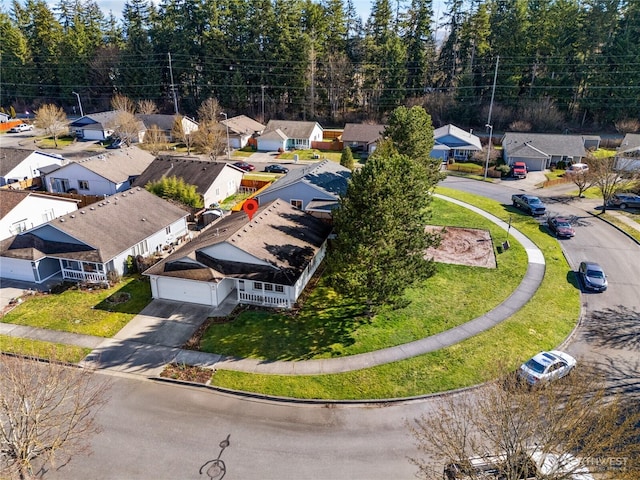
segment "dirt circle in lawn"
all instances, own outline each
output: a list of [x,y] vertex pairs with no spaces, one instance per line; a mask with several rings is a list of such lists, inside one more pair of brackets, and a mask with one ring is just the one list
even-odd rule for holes
[[433,259],[436,262],[488,268],[496,268],[496,259],[493,247],[493,243],[489,231],[480,229],[455,227],[431,226],[426,226],[425,231],[429,233],[436,233],[440,235],[441,241],[438,248],[429,248],[426,253],[425,258]]

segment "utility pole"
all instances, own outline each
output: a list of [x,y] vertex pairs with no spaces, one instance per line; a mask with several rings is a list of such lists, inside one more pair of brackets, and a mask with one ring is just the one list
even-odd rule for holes
[[498,69],[499,61],[499,54],[496,59],[496,63],[494,75],[490,105],[489,113],[488,115],[487,126],[492,125],[491,121],[492,111],[494,100],[496,85]]
[[262,122],[264,122],[266,121],[265,116],[265,109],[264,96],[265,86],[263,85],[261,85],[261,95],[262,117]]
[[176,115],[179,113],[178,110],[177,100],[174,82],[172,67],[171,55],[169,51],[168,56],[169,66],[171,83],[170,88],[171,88],[174,104],[174,110]]
[[84,116],[80,96],[79,94],[73,91],[72,94],[74,94],[77,98],[79,106],[81,118],[82,117]]

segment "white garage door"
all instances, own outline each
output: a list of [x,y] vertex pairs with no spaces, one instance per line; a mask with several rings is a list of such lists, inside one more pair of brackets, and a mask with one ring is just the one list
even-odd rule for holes
[[0,260],[0,278],[11,279],[30,282],[35,282],[31,262],[32,261],[1,257]]
[[216,306],[213,302],[211,289],[208,283],[163,277],[159,277],[157,281],[158,297],[162,299]]

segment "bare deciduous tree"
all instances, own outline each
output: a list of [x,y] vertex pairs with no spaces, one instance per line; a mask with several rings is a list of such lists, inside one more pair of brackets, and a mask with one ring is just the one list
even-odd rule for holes
[[588,171],[578,171],[574,172],[570,171],[566,171],[564,175],[572,181],[578,188],[578,196],[582,198],[585,191],[590,188],[594,185],[594,177],[592,173]]
[[139,134],[141,130],[141,122],[137,119],[133,113],[121,109],[115,117],[114,125],[112,127],[115,136],[123,140],[128,145],[130,145],[139,139]]
[[35,471],[49,464],[55,465],[56,458],[65,458],[87,451],[89,438],[100,431],[94,415],[107,400],[109,384],[94,377],[91,370],[80,369],[55,362],[46,363],[0,354],[0,477],[5,478],[15,478],[24,479],[33,478]]
[[135,112],[135,105],[134,101],[127,97],[120,94],[116,94],[111,100],[111,105],[113,109],[134,114]]
[[216,161],[218,156],[226,149],[225,136],[225,129],[220,123],[213,121],[200,122],[198,130],[192,133],[194,144],[202,153],[210,156],[213,161]]
[[46,104],[35,111],[35,124],[38,128],[42,128],[46,133],[48,135],[52,137],[56,148],[58,147],[58,137],[62,134],[67,133],[69,129],[66,115],[62,108],[52,104]]
[[153,155],[157,155],[166,145],[168,140],[166,136],[160,129],[157,125],[153,125],[145,132],[144,139],[144,143],[148,149]]
[[194,136],[190,130],[186,128],[183,121],[184,117],[180,115],[177,115],[174,121],[172,130],[172,134],[175,140],[182,142],[186,146],[187,150],[187,154],[190,155],[192,146],[194,145]]
[[606,211],[607,205],[615,193],[629,189],[631,189],[636,186],[640,177],[640,172],[637,170],[626,170],[618,168],[616,158],[614,157],[607,157],[601,158],[589,155],[588,161],[589,169],[589,174],[593,185],[599,188],[603,199],[602,212]]
[[222,111],[222,109],[217,99],[212,97],[202,102],[202,103],[198,109],[198,121],[202,123],[209,121],[213,121],[217,122]]
[[[555,460],[560,469],[544,473],[545,480],[569,480],[586,469],[601,471],[601,478],[618,480],[640,478],[640,462],[637,427],[640,417],[636,403],[627,403],[604,388],[599,376],[586,367],[566,378],[542,388],[528,389],[517,382],[514,376],[503,382],[494,382],[471,391],[442,398],[436,411],[424,415],[409,425],[422,457],[410,459],[419,469],[419,478],[441,479],[446,464],[455,463],[468,470],[468,475],[459,478],[499,478],[503,480],[513,480],[525,478],[541,478],[540,467],[532,467],[539,472],[531,476],[532,463],[523,459],[540,459]],[[499,472],[493,477],[474,473],[467,462],[472,457],[494,466]]]
[[137,103],[137,113],[148,115],[154,114],[158,112],[158,109],[155,103],[151,100],[139,100]]

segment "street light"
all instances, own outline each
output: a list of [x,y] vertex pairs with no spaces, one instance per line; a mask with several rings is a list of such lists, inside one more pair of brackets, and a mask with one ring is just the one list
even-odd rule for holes
[[227,158],[229,161],[230,157],[230,151],[229,136],[228,117],[226,113],[224,112],[220,112],[220,115],[223,115],[225,118],[226,133],[227,145]]
[[488,179],[487,178],[489,162],[491,149],[492,141],[492,132],[493,128],[491,124],[486,124],[485,127],[489,129],[489,137],[487,154],[485,168],[484,176],[484,180]]
[[74,92],[72,92],[77,98],[79,106],[81,118],[82,117],[84,116],[80,96],[78,93]]

